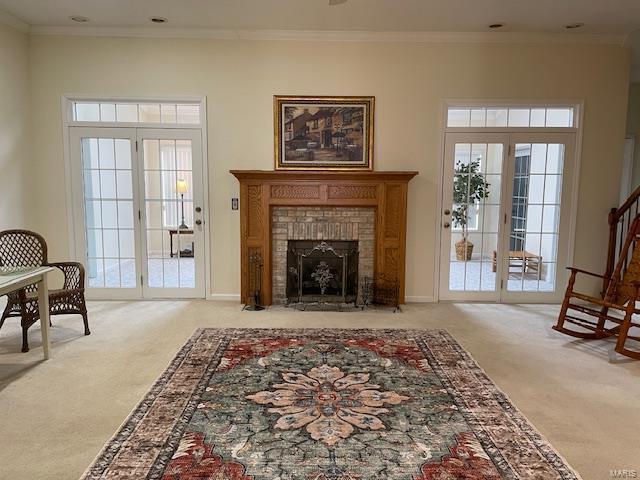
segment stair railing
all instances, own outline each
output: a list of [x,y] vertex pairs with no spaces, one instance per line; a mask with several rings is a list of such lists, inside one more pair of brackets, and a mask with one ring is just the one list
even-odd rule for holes
[[[608,216],[609,230],[609,239],[605,277],[603,281],[603,287],[602,296],[606,291],[608,286],[616,264],[618,262],[625,239],[633,221],[638,214],[640,207],[640,187],[638,187],[620,207],[611,209]],[[626,258],[623,270],[624,271],[630,258]]]

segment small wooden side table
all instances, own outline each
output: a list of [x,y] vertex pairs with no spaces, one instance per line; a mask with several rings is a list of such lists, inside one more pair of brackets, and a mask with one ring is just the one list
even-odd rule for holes
[[[174,229],[170,229],[168,230],[170,238],[170,257],[172,258],[178,255],[179,251],[179,245],[178,248],[178,252],[174,254],[173,247],[173,237],[178,234],[183,235],[193,235],[193,229],[180,229],[176,228]],[[191,242],[192,244],[191,254],[187,255],[180,254],[179,257],[193,257],[194,247],[194,242]]]

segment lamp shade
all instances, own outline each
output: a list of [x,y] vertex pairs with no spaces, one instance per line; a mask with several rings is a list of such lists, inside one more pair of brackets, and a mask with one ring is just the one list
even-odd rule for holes
[[183,179],[178,179],[176,185],[176,192],[181,194],[185,194],[188,190],[188,186],[187,182]]

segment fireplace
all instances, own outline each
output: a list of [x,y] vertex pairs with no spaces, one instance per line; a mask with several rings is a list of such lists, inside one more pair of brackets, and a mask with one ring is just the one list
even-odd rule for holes
[[[231,172],[240,181],[240,230],[241,298],[243,303],[251,303],[255,292],[259,291],[263,304],[285,303],[287,299],[287,249],[289,240],[339,241],[358,241],[358,282],[362,287],[365,278],[387,277],[396,285],[400,304],[404,301],[405,251],[408,183],[418,172],[360,171],[268,171],[245,170]],[[252,259],[259,259],[260,269],[254,273]]]
[[[356,302],[363,279],[374,275],[376,214],[375,209],[368,207],[336,207],[332,206],[316,207],[273,207],[272,212],[272,290],[274,302],[278,304],[327,302],[338,303],[349,303]],[[323,294],[319,285],[311,275],[319,265],[320,261],[324,261],[329,269],[326,273],[331,275]],[[343,296],[342,285],[346,289]]]
[[288,242],[287,255],[287,272],[286,289],[287,303],[356,303],[358,292],[358,241],[341,241],[293,240]]

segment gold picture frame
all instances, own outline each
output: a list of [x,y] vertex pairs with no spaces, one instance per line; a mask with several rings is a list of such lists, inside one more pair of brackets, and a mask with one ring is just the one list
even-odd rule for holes
[[276,96],[274,98],[274,126],[275,170],[335,170],[340,171],[363,170],[369,171],[373,170],[375,96]]

